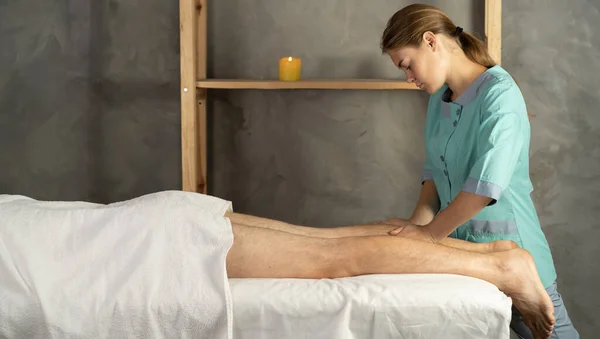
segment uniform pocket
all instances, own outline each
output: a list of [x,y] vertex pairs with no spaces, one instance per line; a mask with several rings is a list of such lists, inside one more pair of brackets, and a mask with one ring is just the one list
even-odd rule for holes
[[557,289],[557,283],[555,282],[550,286],[546,289],[546,290],[550,297],[552,301],[555,308],[555,309],[561,307],[562,307],[563,303],[562,298],[560,294]]

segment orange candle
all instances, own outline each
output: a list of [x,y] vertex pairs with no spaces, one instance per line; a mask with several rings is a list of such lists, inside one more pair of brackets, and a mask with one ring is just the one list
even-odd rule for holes
[[300,80],[301,70],[301,58],[296,58],[289,56],[279,60],[279,81],[296,81]]

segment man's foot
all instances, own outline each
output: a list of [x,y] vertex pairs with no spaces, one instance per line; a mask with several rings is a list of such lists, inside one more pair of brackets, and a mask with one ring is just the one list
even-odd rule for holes
[[491,254],[501,259],[501,272],[503,272],[504,282],[499,286],[512,300],[514,305],[522,315],[525,323],[530,329],[536,339],[546,339],[550,337],[554,326],[555,320],[553,313],[554,309],[551,299],[544,288],[538,275],[535,264],[529,252],[522,249],[514,249],[495,253]]

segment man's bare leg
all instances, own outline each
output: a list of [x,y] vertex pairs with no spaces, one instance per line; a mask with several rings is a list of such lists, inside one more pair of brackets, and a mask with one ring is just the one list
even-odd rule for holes
[[[336,238],[352,236],[365,236],[388,235],[388,232],[397,228],[399,226],[380,223],[339,227],[321,228],[295,225],[275,220],[232,212],[228,212],[225,216],[230,218],[234,222],[242,225],[265,228],[308,237],[327,238]],[[518,248],[517,244],[511,241],[497,241],[490,243],[473,243],[461,240],[450,238],[446,238],[438,243],[442,245],[469,251],[481,253],[487,253],[496,252]]]
[[488,254],[475,253],[400,237],[388,236],[371,236],[328,238],[307,237],[258,227],[249,227],[233,222],[234,243],[227,256],[227,270],[230,278],[337,278],[369,274],[390,274],[439,273],[465,275],[490,282],[512,298],[514,306],[522,313],[527,324],[537,338],[548,338],[554,322],[553,305],[539,278],[532,258],[526,251],[518,249]]

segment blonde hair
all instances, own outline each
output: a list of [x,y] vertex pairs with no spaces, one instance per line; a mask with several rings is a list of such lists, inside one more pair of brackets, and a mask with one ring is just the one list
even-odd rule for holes
[[488,68],[495,66],[495,62],[488,52],[483,42],[471,34],[463,31],[453,23],[451,19],[440,9],[431,5],[419,4],[412,4],[401,9],[394,14],[389,20],[382,36],[381,43],[381,48],[384,53],[396,49],[409,46],[419,47],[424,33],[430,31],[435,34],[443,34],[451,38],[455,38],[458,45],[469,59]]

